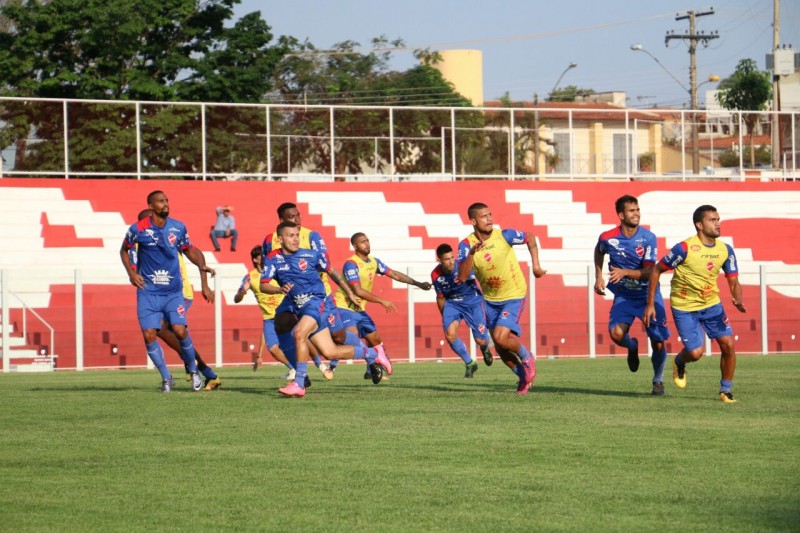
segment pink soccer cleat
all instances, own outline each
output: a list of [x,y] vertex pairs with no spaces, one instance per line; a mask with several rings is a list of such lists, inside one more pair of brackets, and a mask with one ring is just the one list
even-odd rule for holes
[[392,375],[393,371],[392,363],[391,362],[386,354],[382,345],[374,347],[378,354],[375,360],[377,364],[384,368],[387,375]]
[[304,397],[306,393],[306,389],[299,386],[294,382],[292,382],[284,387],[277,389],[281,394],[286,397]]
[[533,355],[521,363],[525,372],[524,381],[530,388],[536,376],[536,365],[535,360]]
[[528,394],[531,384],[532,383],[526,383],[525,380],[520,380],[518,383],[517,390],[516,388],[516,393],[522,395]]

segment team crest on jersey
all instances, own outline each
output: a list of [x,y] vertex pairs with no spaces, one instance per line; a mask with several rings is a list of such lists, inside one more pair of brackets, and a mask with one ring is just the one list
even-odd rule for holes
[[695,244],[690,247],[691,251],[696,252],[700,251],[701,249],[701,247],[699,245]]
[[177,240],[177,238],[174,233],[170,233],[168,237],[168,240],[170,244],[174,246]]
[[708,261],[706,265],[706,267],[708,271],[712,271],[713,270],[715,265],[714,264],[712,261]]
[[308,264],[306,260],[302,259],[301,259],[298,264],[299,268],[304,271],[308,268]]
[[637,256],[641,257],[644,255],[644,251],[645,251],[643,246],[637,246],[635,250]]
[[183,317],[185,314],[185,307],[182,305],[180,305],[176,310],[179,316]]
[[613,239],[609,239],[608,243],[612,246],[617,247],[619,244],[619,240],[615,238],[611,238]]
[[486,252],[483,256],[484,261],[489,262],[491,262],[492,258],[492,257],[491,253]]

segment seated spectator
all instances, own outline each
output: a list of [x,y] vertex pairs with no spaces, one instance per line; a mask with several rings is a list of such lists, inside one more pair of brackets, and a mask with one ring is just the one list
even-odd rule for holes
[[232,238],[230,251],[236,251],[236,247],[238,236],[238,232],[235,227],[235,219],[232,214],[233,206],[218,206],[216,210],[217,220],[211,231],[210,236],[216,253],[220,251],[220,245],[218,241],[219,238]]

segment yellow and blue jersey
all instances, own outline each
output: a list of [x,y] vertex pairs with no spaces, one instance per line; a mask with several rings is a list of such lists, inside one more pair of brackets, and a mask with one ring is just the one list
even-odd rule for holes
[[[391,270],[388,266],[383,263],[380,259],[369,256],[365,259],[361,259],[356,253],[345,261],[343,268],[343,275],[348,284],[358,283],[365,290],[371,292],[374,284],[375,276],[388,274]],[[335,294],[335,302],[337,307],[359,311],[364,311],[366,307],[367,301],[362,299],[359,307],[355,307],[350,301],[342,288],[338,288]]]
[[[268,294],[260,290],[261,272],[259,269],[253,269],[244,277],[239,288],[241,292],[245,282],[249,280],[250,284],[250,289],[256,298],[262,313],[262,318],[265,320],[274,319],[276,309],[284,299],[284,294]],[[276,280],[271,280],[270,285],[279,286]]]
[[[522,299],[527,296],[527,283],[513,249],[514,245],[524,244],[528,243],[526,233],[511,229],[493,229],[489,238],[485,241],[482,249],[473,255],[473,271],[479,283],[485,300],[492,302],[502,302],[510,300]],[[457,264],[466,259],[472,246],[478,243],[479,239],[473,233],[460,242],[458,249]]]
[[682,311],[699,311],[720,303],[719,291],[717,280],[720,270],[724,271],[727,277],[738,277],[738,268],[733,248],[729,245],[717,239],[712,246],[707,246],[695,235],[675,245],[660,261],[663,268],[674,271],[671,286],[670,304],[672,308]]

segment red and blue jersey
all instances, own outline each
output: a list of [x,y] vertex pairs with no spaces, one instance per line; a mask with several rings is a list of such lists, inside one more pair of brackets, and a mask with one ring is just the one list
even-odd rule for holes
[[482,298],[482,293],[479,288],[473,271],[471,272],[469,278],[463,283],[458,280],[458,274],[457,267],[449,274],[444,273],[441,265],[437,265],[433,270],[431,274],[431,281],[434,289],[437,295],[442,295],[447,300],[457,301],[466,300],[478,296]]
[[[299,234],[299,247],[302,249],[310,249],[315,250],[325,255],[328,261],[328,249],[321,235],[317,232],[304,227],[300,227]],[[277,232],[275,232],[266,236],[262,244],[262,258],[266,258],[269,253],[280,248]],[[326,273],[319,273],[325,287],[326,294],[331,294],[330,282]]]
[[[636,231],[631,237],[627,237],[623,232],[620,226],[600,234],[595,250],[609,256],[608,266],[618,268],[632,270],[639,270],[644,267],[654,265],[658,258],[656,237],[651,231],[639,225]],[[626,277],[616,283],[608,282],[608,288],[614,295],[635,298],[646,299],[649,282],[647,279],[633,279]]]
[[265,259],[262,269],[260,281],[264,283],[276,279],[281,286],[292,283],[292,287],[287,296],[299,311],[314,298],[325,299],[326,295],[325,287],[319,275],[320,272],[329,272],[330,266],[327,255],[315,250],[301,248],[297,252],[290,254],[284,254],[280,248],[269,253]]
[[130,226],[124,241],[125,248],[129,251],[136,249],[136,271],[146,280],[144,290],[148,292],[161,293],[181,292],[183,288],[179,253],[193,248],[185,225],[181,222],[171,218],[167,218],[163,227],[153,224],[152,217],[147,217]]

